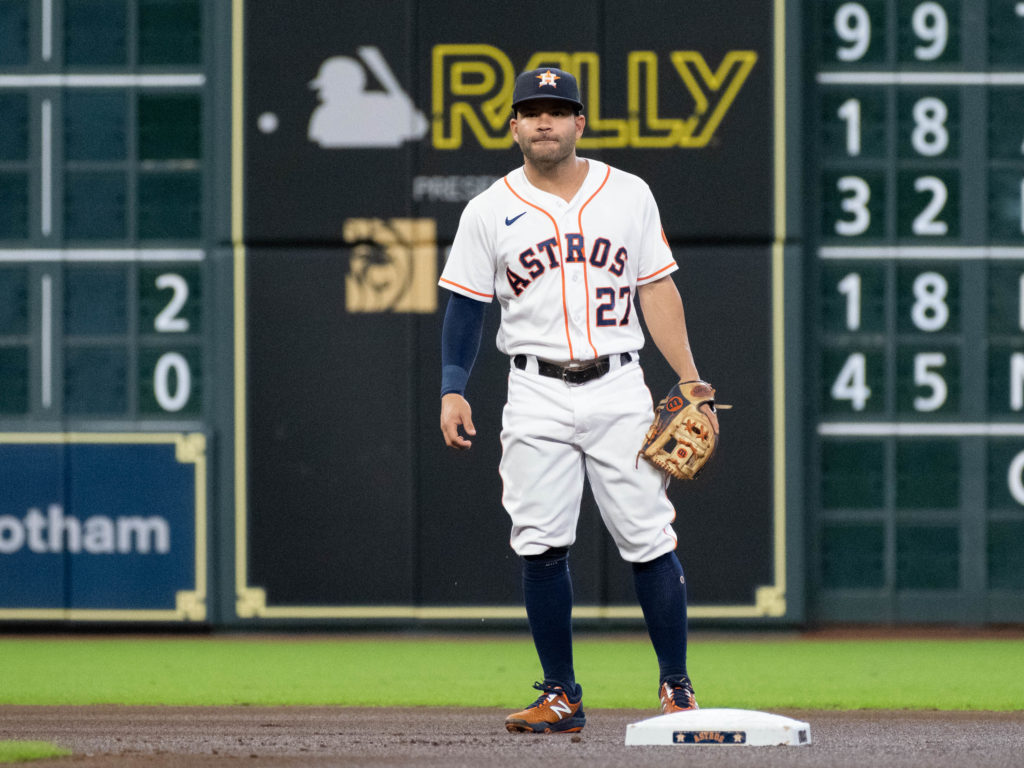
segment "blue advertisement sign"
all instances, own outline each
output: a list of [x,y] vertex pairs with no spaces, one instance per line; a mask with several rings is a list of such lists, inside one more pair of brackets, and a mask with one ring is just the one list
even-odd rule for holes
[[203,620],[206,615],[205,437],[200,434],[40,434],[0,434],[0,619],[169,620]]

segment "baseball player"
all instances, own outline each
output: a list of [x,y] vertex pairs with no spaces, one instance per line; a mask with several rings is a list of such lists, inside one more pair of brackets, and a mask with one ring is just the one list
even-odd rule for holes
[[581,690],[574,673],[571,619],[573,597],[568,557],[575,535],[585,475],[589,480],[604,523],[634,574],[636,592],[660,666],[659,694],[663,713],[698,708],[686,667],[687,622],[685,580],[676,553],[675,512],[666,494],[663,475],[636,456],[652,418],[652,399],[638,361],[644,340],[639,311],[656,346],[682,381],[699,378],[689,345],[681,298],[670,275],[677,269],[650,189],[640,178],[575,153],[586,122],[576,80],[570,73],[551,67],[521,73],[515,80],[510,128],[525,163],[467,203],[439,284],[451,292],[443,324],[441,430],[448,447],[467,450],[476,432],[464,390],[479,347],[485,307],[496,298],[502,310],[496,347],[509,358],[508,392],[501,431],[503,504],[512,522],[510,545],[521,558],[525,608],[545,679],[533,686],[542,693],[531,705],[505,719],[509,732],[579,732],[586,723]]

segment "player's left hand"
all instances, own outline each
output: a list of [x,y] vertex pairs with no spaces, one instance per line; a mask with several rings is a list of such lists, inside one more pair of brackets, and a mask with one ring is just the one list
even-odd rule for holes
[[705,404],[700,407],[700,409],[708,418],[712,426],[714,432],[717,436],[719,433],[719,425],[717,413],[710,404]]

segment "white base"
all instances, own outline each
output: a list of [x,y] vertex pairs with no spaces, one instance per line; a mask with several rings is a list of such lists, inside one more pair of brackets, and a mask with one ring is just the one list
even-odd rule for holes
[[811,741],[809,724],[782,716],[758,711],[719,708],[688,711],[658,716],[627,725],[624,745],[697,745],[794,746],[809,745]]

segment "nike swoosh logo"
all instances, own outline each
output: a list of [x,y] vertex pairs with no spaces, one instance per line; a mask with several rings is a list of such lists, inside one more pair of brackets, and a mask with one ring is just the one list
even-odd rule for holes
[[510,219],[506,216],[505,221],[506,226],[509,226],[523,216],[526,212],[524,211],[518,215]]

